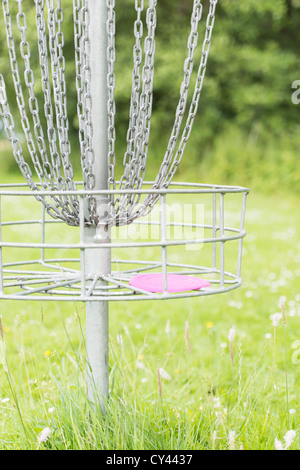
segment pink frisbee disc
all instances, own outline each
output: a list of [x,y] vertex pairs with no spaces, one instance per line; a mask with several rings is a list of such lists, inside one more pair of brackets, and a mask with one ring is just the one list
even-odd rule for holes
[[[204,287],[209,287],[212,285],[207,281],[196,277],[176,274],[167,274],[167,291],[175,293],[176,292],[184,292],[192,290],[196,290],[200,289]],[[130,280],[129,284],[134,287],[150,292],[156,293],[163,292],[163,277],[162,273],[153,273],[151,274],[142,274],[135,276]]]

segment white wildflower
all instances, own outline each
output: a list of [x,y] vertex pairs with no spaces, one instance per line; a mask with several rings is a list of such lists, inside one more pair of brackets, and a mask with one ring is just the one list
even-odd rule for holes
[[220,408],[221,407],[221,403],[219,397],[214,397],[213,399],[214,403],[214,407],[216,408]]
[[46,442],[48,439],[51,433],[51,432],[50,428],[46,427],[41,432],[38,437],[38,443]]
[[288,430],[284,437],[285,447],[279,439],[275,438],[275,449],[278,450],[287,450],[292,444],[296,436],[296,431],[292,430]]
[[285,448],[286,449],[292,445],[293,441],[294,440],[296,436],[296,432],[294,430],[290,430],[289,432],[288,430],[283,439],[284,439],[286,445]]
[[167,320],[166,326],[165,329],[165,333],[168,334],[170,333],[170,320]]
[[278,307],[281,307],[283,302],[284,303],[285,303],[287,299],[286,296],[280,296],[278,300]]
[[283,446],[281,442],[281,441],[276,438],[275,439],[275,449],[278,450],[284,450]]
[[117,342],[119,345],[121,349],[123,345],[123,338],[121,334],[118,334],[117,337]]
[[137,368],[143,370],[141,369],[145,369],[145,366],[143,362],[141,361],[136,361],[136,364]]
[[294,409],[290,409],[289,411],[290,415],[292,415],[296,413],[296,410]]
[[228,339],[231,343],[232,342],[235,336],[235,328],[234,324],[230,330],[229,329]]
[[161,378],[163,378],[167,380],[171,380],[171,376],[162,368],[159,368],[159,373]]
[[229,431],[228,436],[228,442],[230,450],[235,450],[235,431]]
[[272,315],[270,315],[270,318],[274,327],[277,327],[282,317],[282,314],[280,313],[276,313]]
[[234,301],[230,301],[229,304],[229,306],[234,308],[241,309],[243,305],[242,302]]

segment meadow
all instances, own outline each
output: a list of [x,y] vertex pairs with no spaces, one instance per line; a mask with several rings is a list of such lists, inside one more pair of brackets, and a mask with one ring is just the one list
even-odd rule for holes
[[296,216],[299,205],[299,196],[284,194],[264,194],[255,190],[249,194],[246,218],[247,235],[244,244],[243,269],[243,287],[226,294],[189,299],[135,302],[116,302],[110,304],[110,396],[104,416],[87,401],[85,391],[85,305],[78,303],[1,301],[2,327],[0,385],[0,449],[107,450],[160,450],[208,450],[217,449],[272,450],[278,448],[300,449],[299,393],[300,389],[300,331],[298,327],[300,315],[299,220]]

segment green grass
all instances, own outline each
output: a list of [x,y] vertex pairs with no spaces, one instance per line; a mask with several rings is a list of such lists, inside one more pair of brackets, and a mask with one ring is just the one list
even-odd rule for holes
[[[293,429],[298,433],[290,449],[299,449],[300,425],[298,398],[300,390],[300,366],[294,341],[299,340],[300,297],[299,286],[299,220],[297,216],[300,197],[273,195],[268,196],[252,193],[249,197],[246,220],[247,236],[244,243],[243,273],[244,283],[240,289],[222,295],[180,300],[111,303],[110,308],[110,397],[104,417],[87,402],[85,392],[85,309],[84,304],[1,301],[6,363],[0,368],[0,449],[193,449],[229,449],[229,431],[235,431],[235,449],[274,449],[275,438],[282,440],[288,430]],[[285,299],[287,327],[281,321],[275,330],[269,316],[280,311],[280,299],[283,295]],[[236,329],[233,345],[233,364],[230,355],[228,333],[233,324]],[[39,432],[48,427],[52,431],[46,443],[38,443]],[[167,375],[161,374],[161,391],[158,386],[158,369],[163,369]],[[188,321],[189,337],[185,334]]]

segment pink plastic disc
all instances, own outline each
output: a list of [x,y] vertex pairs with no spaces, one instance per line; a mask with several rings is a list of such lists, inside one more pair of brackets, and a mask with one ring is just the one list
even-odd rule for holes
[[[167,274],[167,292],[184,292],[192,290],[196,290],[200,289],[204,287],[209,287],[212,285],[207,281],[196,277],[176,274]],[[129,284],[134,287],[150,292],[156,293],[157,292],[163,292],[163,277],[162,273],[154,273],[150,274],[142,274],[135,276],[130,280]]]

